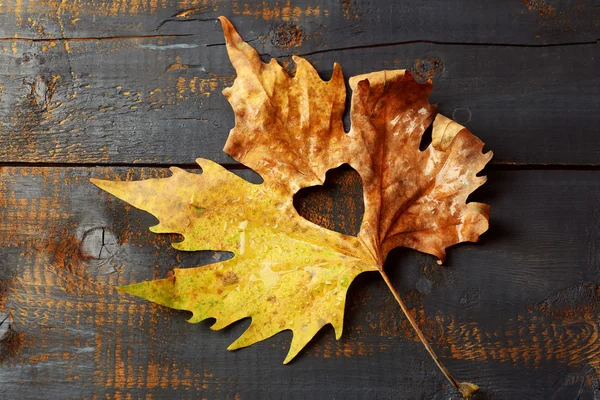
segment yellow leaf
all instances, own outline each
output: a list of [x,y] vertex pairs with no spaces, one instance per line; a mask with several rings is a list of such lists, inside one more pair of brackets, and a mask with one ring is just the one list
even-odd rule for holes
[[228,349],[234,349],[250,345],[286,329],[293,330],[293,341],[285,362],[291,360],[325,324],[333,324],[337,338],[341,337],[346,294],[351,281],[362,272],[377,269],[357,238],[327,230],[300,217],[293,206],[292,197],[284,195],[267,182],[257,185],[249,183],[209,160],[197,159],[203,174],[188,173],[178,168],[172,168],[173,175],[169,178],[127,182],[92,180],[97,186],[139,208],[155,215],[161,222],[150,229],[155,233],[172,232],[182,234],[186,240],[173,245],[180,250],[228,250],[235,253],[235,257],[224,262],[191,269],[175,269],[174,277],[122,287],[121,290],[172,308],[192,311],[190,322],[198,322],[208,318],[217,318],[211,329],[219,329],[246,317],[252,317],[251,327]]

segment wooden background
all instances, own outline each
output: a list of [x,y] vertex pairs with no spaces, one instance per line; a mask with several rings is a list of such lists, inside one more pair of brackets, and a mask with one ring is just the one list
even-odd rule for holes
[[[132,179],[168,175],[167,166],[193,167],[196,156],[213,159],[252,181],[259,178],[221,152],[234,116],[221,91],[234,80],[217,16],[228,16],[243,36],[267,59],[274,57],[287,66],[293,53],[307,57],[327,79],[335,60],[341,64],[346,77],[379,69],[411,68],[419,79],[434,78],[433,103],[481,137],[496,156],[486,171],[490,181],[471,198],[491,204],[491,227],[479,243],[452,247],[446,267],[436,266],[435,258],[402,248],[391,253],[385,268],[447,367],[461,380],[470,380],[482,386],[477,399],[600,399],[600,108],[599,47],[600,3],[596,0],[369,0],[236,1],[211,0],[5,0],[0,4],[0,399],[156,399],[177,398],[238,399],[457,399],[415,336],[378,274],[363,274],[351,285],[343,338],[336,342],[331,328],[323,329],[291,365],[281,365],[292,335],[287,332],[249,348],[230,353],[224,348],[246,329],[247,320],[217,333],[209,330],[210,323],[187,324],[185,314],[116,293],[113,286],[164,276],[173,266],[188,267],[213,262],[228,255],[209,252],[180,253],[169,247],[174,235],[152,235],[147,229],[155,219],[100,191],[88,182],[89,177]],[[314,222],[348,233],[357,233],[362,211],[361,187],[356,172],[343,168],[329,172],[326,188],[306,189],[296,197],[297,208]]]

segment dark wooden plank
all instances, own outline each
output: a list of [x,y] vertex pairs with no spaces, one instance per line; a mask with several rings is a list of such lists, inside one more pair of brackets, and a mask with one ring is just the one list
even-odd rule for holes
[[[25,42],[4,54],[4,62],[0,64],[1,99],[0,106],[0,162],[191,164],[196,157],[205,157],[224,164],[234,161],[220,151],[233,124],[233,114],[220,90],[233,82],[234,74],[223,46],[206,47],[205,37],[192,37],[69,41],[67,50],[64,42]],[[415,43],[402,45],[319,53],[308,56],[325,78],[329,78],[334,60],[340,63],[347,77],[380,69],[412,68],[421,80],[432,76],[435,85],[432,100],[439,103],[441,112],[463,123],[486,142],[495,153],[494,163],[600,164],[600,141],[589,139],[598,135],[598,110],[600,106],[598,44],[532,48]],[[280,57],[281,62],[289,63],[289,57]],[[247,38],[253,34],[242,30]]]
[[[268,46],[286,47],[295,46],[305,51],[309,49],[360,46],[403,41],[424,40],[451,42],[521,44],[530,45],[596,41],[599,25],[597,3],[593,0],[554,1],[550,0],[499,0],[482,2],[475,0],[408,0],[400,2],[381,0],[320,0],[292,1],[166,0],[86,0],[77,2],[24,0],[5,0],[0,9],[0,36],[13,39],[16,33],[20,38],[68,38],[184,34],[202,34],[211,43],[222,42],[219,33],[210,28],[213,20],[221,14],[230,17],[243,29],[254,34],[258,42]],[[302,32],[301,38],[290,40],[280,34],[291,26]]]
[[[179,253],[168,246],[174,236],[150,234],[146,228],[155,223],[154,218],[102,193],[87,181],[89,177],[131,179],[166,175],[166,169],[84,168],[10,168],[0,169],[0,306],[11,316],[9,334],[0,339],[0,380],[5,398],[160,398],[177,397],[228,398],[390,398],[455,399],[376,274],[364,274],[353,285],[349,296],[344,337],[335,342],[331,329],[325,329],[290,366],[281,365],[290,338],[287,333],[246,349],[229,353],[224,348],[247,326],[247,321],[220,332],[209,331],[207,323],[192,325],[185,322],[186,313],[172,311],[114,292],[113,285],[161,277],[173,266],[192,266],[216,260],[214,253]],[[447,267],[436,266],[434,258],[404,250],[393,251],[385,267],[443,360],[459,379],[470,379],[483,387],[479,399],[592,398],[597,389],[600,364],[599,327],[600,260],[597,250],[600,240],[600,171],[489,171],[489,183],[473,196],[492,206],[491,230],[476,244],[464,244],[450,250]],[[329,173],[334,194],[314,188],[299,194],[296,203],[303,214],[329,227],[355,232],[360,220],[359,179],[348,170]]]

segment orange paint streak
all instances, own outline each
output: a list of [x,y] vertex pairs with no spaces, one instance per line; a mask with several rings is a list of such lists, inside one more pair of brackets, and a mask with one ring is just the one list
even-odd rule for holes
[[278,3],[270,4],[265,2],[247,3],[240,5],[238,1],[232,1],[232,14],[250,16],[257,18],[261,18],[267,21],[275,20],[300,22],[303,18],[310,17],[316,17],[322,14],[326,16],[329,14],[329,10],[321,10],[320,6],[312,7],[307,5],[302,7],[293,5],[291,1],[283,3]]

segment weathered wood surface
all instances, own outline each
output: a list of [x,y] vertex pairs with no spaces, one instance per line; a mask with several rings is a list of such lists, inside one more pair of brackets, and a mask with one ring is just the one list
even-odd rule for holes
[[[324,329],[291,366],[281,366],[290,338],[286,333],[236,353],[224,350],[244,330],[247,320],[221,332],[209,331],[209,323],[188,324],[184,314],[117,293],[112,286],[164,276],[174,266],[190,267],[219,259],[213,252],[187,253],[174,251],[169,245],[175,235],[154,235],[146,229],[156,222],[152,216],[130,207],[89,184],[88,177],[132,179],[167,175],[166,168],[3,168],[0,178],[1,233],[0,248],[2,291],[1,303],[10,316],[10,334],[0,343],[2,395],[18,394],[20,398],[126,398],[164,398],[173,396],[213,398],[455,398],[411,330],[378,274],[364,274],[353,284],[348,301],[344,337],[336,342],[330,329]],[[527,398],[591,399],[599,387],[600,349],[599,335],[600,300],[598,244],[600,240],[600,171],[489,171],[490,184],[477,194],[477,199],[492,204],[492,227],[479,244],[459,245],[450,251],[447,266],[437,267],[434,258],[406,250],[395,251],[385,266],[439,354],[459,378],[469,378],[482,386],[481,399]],[[353,233],[361,222],[360,180],[351,170],[335,171],[328,176],[329,188],[304,190],[295,201],[302,214],[325,226]]]
[[[447,366],[460,379],[470,379],[483,387],[478,399],[596,399],[600,392],[600,227],[600,168],[598,48],[600,8],[595,0],[419,1],[356,0],[350,1],[99,0],[95,1],[13,0],[0,2],[0,399],[91,398],[235,398],[455,399],[377,274],[360,276],[350,290],[343,338],[336,342],[330,329],[324,329],[290,366],[281,365],[291,338],[287,333],[238,352],[224,350],[247,326],[248,320],[220,332],[209,331],[210,323],[188,324],[184,314],[116,293],[114,286],[163,276],[174,266],[191,267],[227,257],[226,253],[182,253],[169,247],[174,235],[152,235],[147,229],[156,220],[97,190],[88,177],[131,179],[167,175],[166,165],[192,166],[195,157],[212,158],[247,178],[258,180],[221,151],[234,117],[220,91],[234,80],[216,16],[226,14],[259,52],[289,66],[291,54],[304,54],[327,79],[336,60],[347,77],[377,69],[411,68],[420,79],[434,78],[433,102],[483,139],[495,154],[488,183],[471,197],[492,204],[491,228],[479,243],[452,247],[446,267],[436,266],[434,258],[403,249],[391,253],[386,270]],[[353,172],[343,168],[328,174],[332,184],[328,189],[310,188],[297,195],[295,204],[302,214],[323,226],[349,233],[357,232],[362,213],[361,188]]]
[[[597,111],[600,107],[599,43],[600,8],[586,2],[551,5],[539,0],[498,2],[495,7],[474,2],[373,2],[328,2],[298,5],[303,11],[261,11],[285,8],[284,3],[246,5],[231,1],[202,4],[114,0],[106,3],[24,2],[8,3],[0,17],[14,21],[1,26],[6,32],[0,67],[0,144],[0,162],[17,162],[187,165],[200,156],[224,163],[235,162],[220,150],[233,123],[233,114],[220,91],[235,79],[223,45],[222,30],[214,18],[220,13],[230,15],[244,37],[263,54],[289,64],[291,54],[305,54],[328,79],[334,60],[340,63],[347,77],[378,69],[412,68],[420,79],[433,78],[435,86],[432,101],[439,103],[441,112],[465,124],[495,151],[494,163],[599,165],[600,161],[600,141],[588,140],[599,133]],[[460,10],[460,18],[448,9]]]
[[89,1],[35,0],[7,0],[0,7],[0,35],[11,40],[17,32],[19,37],[32,39],[172,35],[188,34],[205,36],[208,43],[222,43],[222,35],[205,27],[220,15],[228,15],[235,19],[240,29],[251,32],[265,41],[277,35],[277,25],[282,23],[301,24],[307,33],[298,45],[301,49],[330,48],[384,44],[402,41],[423,40],[450,42],[489,43],[534,45],[594,42],[598,39],[593,30],[598,28],[597,2],[592,0],[545,1],[539,0],[514,0],[487,2],[472,0],[409,0],[401,2],[381,0],[306,0],[302,1],[174,0],[103,0]]

